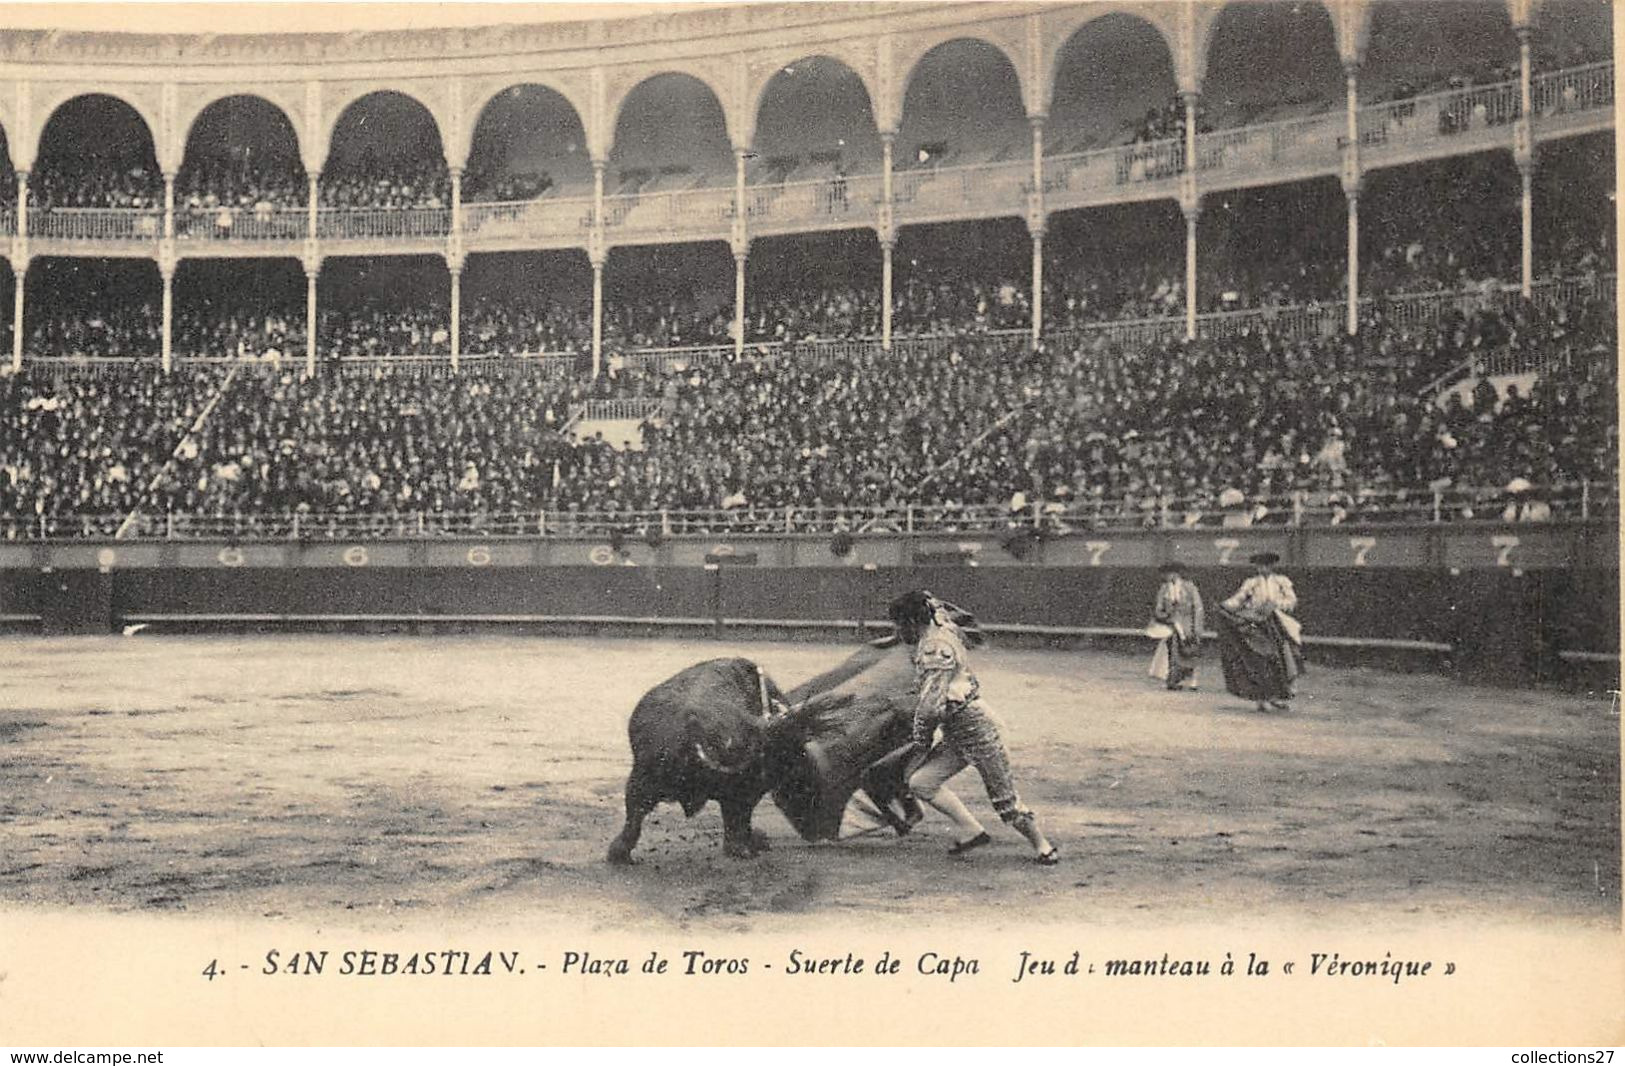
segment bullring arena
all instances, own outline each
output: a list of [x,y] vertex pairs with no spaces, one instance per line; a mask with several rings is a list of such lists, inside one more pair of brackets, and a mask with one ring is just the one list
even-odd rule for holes
[[[634,868],[606,867],[603,848],[619,827],[627,757],[624,719],[642,692],[688,664],[727,653],[755,658],[777,678],[797,682],[836,663],[840,650],[820,645],[517,637],[143,637],[14,642],[6,661],[8,859],[0,881],[13,904],[391,925],[447,914],[466,921],[537,912],[573,918],[586,929],[654,928],[761,932],[837,928],[855,916],[883,926],[932,918],[978,928],[1029,923],[1187,922],[1257,914],[1422,926],[1445,919],[1610,926],[1619,912],[1619,723],[1605,696],[1468,689],[1444,678],[1328,666],[1309,675],[1298,711],[1268,716],[1219,691],[1167,694],[1147,680],[1141,658],[1087,651],[1003,650],[987,654],[983,685],[1009,724],[1017,781],[1066,854],[1062,867],[1035,870],[1014,833],[967,859],[948,859],[946,828],[930,824],[905,839],[805,845],[766,801],[757,818],[775,846],[756,861],[723,858],[715,806],[690,821],[667,805],[652,818]],[[961,792],[983,807],[972,773]]]
[[[122,32],[40,25],[0,33],[0,232],[10,247],[0,308],[0,667],[0,911],[111,927],[411,930],[534,918],[588,931],[751,937],[882,929],[1156,928],[1242,921],[1400,930],[1536,928],[1617,945],[1621,913],[1618,355],[1613,8],[1600,0],[729,5],[452,28]],[[627,716],[650,687],[705,658],[745,656],[788,690],[887,632],[887,601],[924,587],[975,613],[991,643],[967,654],[1007,734],[1016,783],[1062,851],[1048,868],[992,819],[974,773],[956,784],[996,841],[962,858],[935,814],[904,838],[807,844],[768,800],[756,815],[773,848],[751,860],[724,857],[717,811],[657,810],[629,868],[606,863],[630,766]],[[1286,708],[1227,692],[1216,620],[1260,559],[1275,652],[1300,642],[1309,668]],[[1197,691],[1171,691],[1148,673],[1160,571],[1172,563],[1196,584],[1210,612]]]

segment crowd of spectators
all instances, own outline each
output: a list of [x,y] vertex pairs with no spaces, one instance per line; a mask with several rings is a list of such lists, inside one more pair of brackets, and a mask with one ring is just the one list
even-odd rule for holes
[[364,156],[323,173],[318,187],[320,206],[329,208],[420,209],[438,209],[451,207],[450,175],[442,158],[387,162]]
[[[759,355],[662,370],[612,363],[599,381],[558,380],[537,364],[505,364],[453,377],[402,370],[304,375],[287,365],[237,373],[196,439],[184,433],[223,381],[221,369],[56,377],[41,369],[0,376],[0,507],[23,536],[38,515],[129,512],[135,508],[224,517],[270,512],[333,515],[483,514],[698,510],[789,515],[914,506],[936,522],[991,503],[1022,519],[1040,502],[1062,523],[1093,520],[1193,523],[1285,521],[1294,505],[1342,519],[1379,517],[1438,488],[1616,480],[1615,325],[1605,307],[1576,302],[1558,309],[1457,313],[1423,329],[1373,317],[1358,336],[1292,340],[1263,325],[1230,339],[1124,345],[1099,335],[1036,351],[977,333],[885,354],[869,348],[820,359]],[[658,396],[660,413],[645,426],[642,449],[621,451],[565,435],[572,407],[591,397]],[[1534,384],[1436,399],[1422,389],[1442,365],[1538,351],[1548,369]],[[273,317],[187,333],[227,355],[235,337],[244,354],[285,342],[296,325]],[[399,325],[353,317],[344,343],[363,346]],[[442,344],[432,312],[400,346]]]
[[38,164],[28,180],[29,206],[45,209],[117,208],[162,211],[164,207],[164,185],[162,175],[154,168],[139,164],[117,167],[106,165],[87,165],[79,159],[47,159]]

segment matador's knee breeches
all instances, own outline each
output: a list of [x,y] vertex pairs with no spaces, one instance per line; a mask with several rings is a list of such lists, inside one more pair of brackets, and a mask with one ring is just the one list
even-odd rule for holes
[[993,809],[1005,823],[1017,826],[1033,821],[1033,813],[1022,804],[1015,787],[1006,750],[1003,744],[997,721],[977,698],[965,703],[950,703],[943,725],[944,737],[980,775]]

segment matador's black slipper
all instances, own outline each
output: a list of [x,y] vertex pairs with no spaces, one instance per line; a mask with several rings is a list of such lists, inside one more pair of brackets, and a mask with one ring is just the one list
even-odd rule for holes
[[980,847],[991,843],[991,837],[985,831],[970,839],[955,843],[948,851],[949,856],[960,856]]
[[1038,864],[1046,866],[1057,866],[1061,858],[1057,847],[1051,846],[1048,850],[1037,855],[1034,860]]

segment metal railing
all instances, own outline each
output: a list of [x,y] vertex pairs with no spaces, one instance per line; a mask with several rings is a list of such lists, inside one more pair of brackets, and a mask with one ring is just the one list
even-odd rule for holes
[[1312,116],[1203,134],[1197,138],[1199,181],[1211,181],[1215,176],[1226,173],[1265,173],[1296,170],[1333,171],[1340,165],[1343,128],[1333,113]]
[[163,210],[116,208],[50,208],[30,207],[28,218],[29,234],[32,239],[47,240],[119,242],[155,242],[162,236],[164,228]]
[[664,400],[659,397],[634,397],[630,398],[607,398],[591,399],[571,407],[571,421],[592,420],[639,420],[646,419],[660,412],[664,406]]
[[318,208],[317,236],[324,240],[432,239],[445,238],[450,232],[452,211],[448,208]]
[[1536,75],[1532,85],[1533,114],[1536,122],[1558,124],[1574,116],[1599,112],[1611,112],[1614,105],[1614,64],[1610,60]]
[[961,214],[970,209],[994,209],[1017,213],[1024,209],[1024,197],[1031,187],[1032,163],[1026,160],[909,169],[895,172],[893,177],[894,209],[898,220],[928,219],[940,214]]
[[493,239],[511,238],[582,239],[592,228],[594,200],[590,197],[544,197],[530,201],[475,203],[462,205],[463,236]]
[[633,235],[655,237],[686,233],[695,233],[710,236],[725,234],[735,212],[735,188],[711,187],[605,196],[605,227],[619,236]]
[[176,238],[180,240],[201,241],[297,241],[306,239],[309,229],[308,210],[303,207],[266,207],[262,208],[220,208],[212,210],[177,210],[174,218]]
[[1057,209],[1113,199],[1149,198],[1169,191],[1175,181],[1185,171],[1185,145],[1181,139],[1166,139],[1076,153],[1050,156],[1043,160],[1046,207]]
[[1361,524],[1433,525],[1477,521],[1528,523],[1619,518],[1618,484],[1614,482],[1578,481],[1540,486],[1310,490],[1240,499],[1174,498],[1151,495],[1104,497],[1075,502],[1037,501],[1018,506],[918,504],[883,507],[748,507],[700,510],[589,511],[571,508],[523,512],[259,513],[142,515],[130,521],[119,515],[0,515],[0,542],[110,538],[125,524],[124,540],[344,541],[385,538],[429,538],[450,536],[699,537],[722,535],[829,535],[1002,534],[1026,530],[1050,538],[1097,531],[1325,528]]

